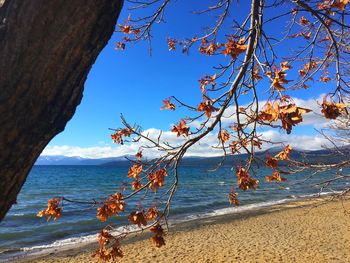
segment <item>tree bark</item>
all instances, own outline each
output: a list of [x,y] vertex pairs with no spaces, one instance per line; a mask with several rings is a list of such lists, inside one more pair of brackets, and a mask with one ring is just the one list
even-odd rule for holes
[[66,123],[70,120],[82,98],[84,83],[88,73],[98,54],[107,43],[113,33],[118,16],[123,4],[123,0],[10,0],[4,1],[0,0],[0,171],[0,221],[4,218],[7,212],[16,201],[17,196],[33,164],[44,148],[55,135],[64,130]]

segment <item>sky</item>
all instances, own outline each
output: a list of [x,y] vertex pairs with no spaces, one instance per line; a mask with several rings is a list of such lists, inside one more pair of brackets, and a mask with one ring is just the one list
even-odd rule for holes
[[[197,105],[201,98],[198,79],[207,74],[212,75],[213,71],[212,66],[221,62],[225,58],[209,57],[198,54],[196,48],[187,55],[180,52],[169,52],[166,40],[168,36],[176,38],[182,36],[191,37],[206,25],[214,23],[216,18],[211,14],[193,15],[190,11],[203,9],[216,1],[188,1],[180,0],[174,2],[170,7],[170,11],[166,12],[166,23],[154,27],[152,42],[152,51],[150,55],[148,43],[142,42],[135,45],[128,45],[124,52],[114,50],[116,40],[120,39],[120,34],[115,33],[107,45],[99,55],[88,76],[85,86],[83,99],[74,116],[68,123],[64,131],[56,136],[43,151],[42,155],[54,155],[77,156],[89,158],[116,157],[128,154],[136,154],[140,144],[118,146],[111,141],[109,128],[121,128],[120,113],[131,123],[137,123],[147,132],[156,136],[160,130],[164,131],[164,139],[177,144],[179,141],[174,134],[170,132],[171,126],[188,113],[182,109],[175,111],[161,111],[162,100],[170,96],[174,95],[189,104]],[[315,130],[326,126],[327,122],[319,114],[319,108],[317,102],[322,100],[322,94],[326,93],[330,88],[326,86],[318,87],[307,90],[297,90],[292,93],[298,105],[310,108],[315,111],[306,115],[304,123],[293,130],[292,136],[282,131],[276,130],[265,130],[263,135],[267,138],[272,138],[279,141],[290,142],[298,148],[313,150],[318,149],[328,142]],[[220,155],[211,146],[216,143],[216,134],[209,134],[201,143],[189,151],[188,155],[203,156]],[[249,7],[244,0],[232,9],[229,15],[238,20],[242,20]],[[123,23],[131,12],[128,8],[130,4],[126,3],[121,13],[118,23]],[[287,26],[285,22],[268,26],[268,30],[279,32]],[[146,10],[141,10],[136,15],[145,15]],[[281,48],[291,49],[292,45]],[[262,97],[266,90],[261,90]],[[229,24],[224,26],[229,30]]]

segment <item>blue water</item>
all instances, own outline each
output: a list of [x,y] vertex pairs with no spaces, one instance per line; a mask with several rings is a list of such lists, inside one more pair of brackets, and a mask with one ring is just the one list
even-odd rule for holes
[[[146,208],[158,202],[164,191],[159,191],[155,194],[151,193],[142,202],[128,201],[128,208],[125,214],[103,223],[96,218],[96,208],[89,205],[84,205],[65,203],[62,217],[56,221],[47,222],[45,218],[36,217],[37,212],[45,208],[48,199],[63,196],[70,199],[87,200],[102,200],[102,198],[119,191],[125,186],[123,182],[130,183],[130,179],[126,177],[128,167],[96,166],[35,166],[30,173],[24,186],[18,198],[18,204],[14,205],[7,215],[4,221],[0,223],[0,259],[11,251],[16,251],[36,247],[43,248],[51,244],[59,246],[64,240],[95,234],[107,224],[115,226],[122,226],[127,224],[126,214],[137,207],[143,206]],[[192,218],[215,213],[231,206],[228,203],[228,194],[233,184],[236,180],[235,172],[228,167],[224,167],[214,172],[208,172],[209,167],[204,165],[193,167],[181,167],[180,172],[180,180],[178,189],[172,203],[171,212],[171,219],[177,219]],[[280,184],[264,182],[264,177],[271,174],[271,169],[261,168],[256,171],[256,176],[260,181],[259,188],[255,191],[239,191],[239,199],[241,207],[250,207],[254,204],[258,206],[266,203],[272,203],[318,193],[319,189],[315,184],[334,175],[334,171],[326,172],[316,175],[307,181],[303,182],[310,174],[302,173],[287,176],[288,181]],[[345,186],[345,182],[339,182],[333,186],[333,190],[338,190]],[[170,184],[172,180],[171,176],[166,177],[166,183]]]

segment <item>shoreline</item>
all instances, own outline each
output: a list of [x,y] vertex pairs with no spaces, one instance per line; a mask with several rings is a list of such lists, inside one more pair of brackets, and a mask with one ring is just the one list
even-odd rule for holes
[[[337,215],[344,210],[341,201],[337,200],[329,201],[330,196],[322,196],[324,197],[303,198],[282,203],[234,213],[194,219],[183,222],[172,224],[168,234],[165,238],[167,245],[160,249],[153,248],[148,240],[149,234],[144,234],[128,238],[122,241],[122,249],[125,255],[121,262],[147,262],[147,259],[157,259],[156,262],[176,262],[177,258],[166,258],[169,250],[176,255],[179,253],[173,251],[174,246],[181,247],[178,239],[188,240],[199,234],[199,237],[207,232],[216,228],[221,229],[224,233],[231,229],[232,225],[239,233],[245,228],[256,228],[256,235],[260,236],[259,230],[256,226],[258,221],[264,220],[268,221],[276,217],[288,218],[287,214],[293,216],[293,214],[298,213],[307,215],[314,214],[317,209],[322,211],[327,214],[327,209],[334,210],[334,206],[337,206],[339,211],[335,210]],[[28,255],[18,258],[13,258],[7,262],[75,262],[98,261],[90,257],[96,246],[97,238],[95,243],[79,245],[64,249],[57,248],[44,252],[45,254]],[[348,249],[350,246],[350,215],[344,215],[348,222],[343,226],[348,244]],[[231,262],[223,252],[223,258],[217,261],[209,255],[206,261],[191,261],[189,258],[188,261],[179,260],[182,262]],[[194,249],[193,256],[200,251],[196,251],[196,246],[201,246],[202,241],[194,239],[190,247]],[[135,247],[140,248],[148,252],[144,255],[129,251],[135,251]],[[219,241],[214,237],[208,237],[207,241],[217,243]],[[350,201],[348,198],[344,203],[350,212]],[[233,262],[247,262],[236,257]],[[247,226],[247,221],[252,221],[252,227]],[[180,250],[188,248],[186,244]],[[350,259],[350,254],[344,254],[344,255]],[[252,259],[253,261],[264,262],[256,259]],[[263,223],[261,227],[266,227]],[[251,239],[256,238],[252,235]],[[342,261],[333,261],[337,263]],[[334,215],[332,212],[329,216]],[[231,244],[235,245],[236,241]],[[242,254],[241,250],[238,254]]]

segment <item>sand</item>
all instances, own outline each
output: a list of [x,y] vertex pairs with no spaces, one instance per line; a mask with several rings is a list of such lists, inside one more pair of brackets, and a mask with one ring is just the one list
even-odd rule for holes
[[[242,213],[238,215],[227,215],[199,220],[190,222],[173,227],[166,237],[166,246],[159,249],[153,248],[149,239],[141,238],[135,241],[126,241],[122,248],[125,255],[121,262],[165,262],[169,263],[176,262],[301,262],[350,262],[350,215],[344,211],[350,211],[350,200],[342,201],[328,201],[324,199],[317,199],[300,201]],[[99,262],[91,257],[92,246],[53,254],[40,259],[26,259],[27,262]]]

